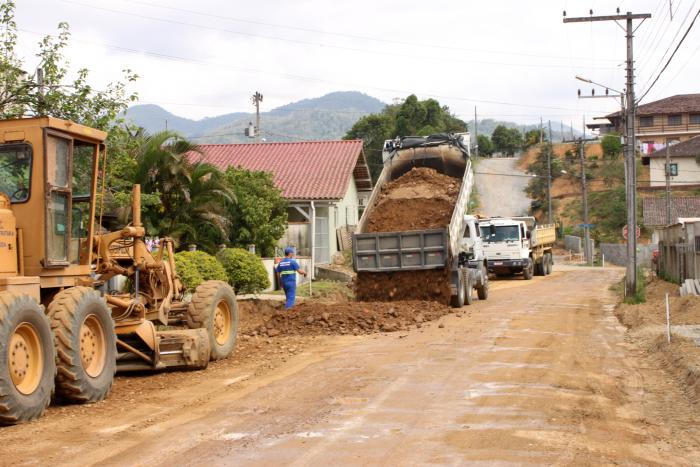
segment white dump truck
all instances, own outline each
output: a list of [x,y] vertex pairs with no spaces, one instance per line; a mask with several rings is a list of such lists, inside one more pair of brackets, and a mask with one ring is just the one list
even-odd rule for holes
[[538,225],[534,217],[513,217],[511,218],[493,218],[481,221],[480,228],[489,272],[494,273],[498,276],[504,276],[522,273],[524,280],[532,279],[533,275],[547,275],[551,273],[553,262],[552,248],[556,239],[555,225]]
[[[359,277],[364,274],[388,274],[395,273],[418,274],[426,270],[445,270],[445,280],[449,282],[452,306],[459,307],[472,302],[472,293],[475,288],[480,300],[488,297],[488,276],[477,217],[467,214],[468,201],[474,181],[470,157],[469,134],[448,135],[443,134],[426,137],[407,137],[387,142],[384,152],[384,165],[353,238],[353,266]],[[389,182],[397,179],[415,167],[427,167],[460,180],[459,192],[448,225],[436,229],[368,232],[368,219],[376,208],[384,186]],[[431,212],[423,212],[424,216],[431,216]]]

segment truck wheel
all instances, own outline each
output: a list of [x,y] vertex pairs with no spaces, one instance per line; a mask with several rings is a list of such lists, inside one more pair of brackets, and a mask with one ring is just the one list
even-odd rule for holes
[[536,261],[534,265],[534,275],[538,276],[542,276],[546,275],[546,271],[545,258],[543,255],[540,260],[541,261]]
[[547,260],[545,264],[546,264],[546,273],[544,274],[548,275],[552,273],[553,265],[553,257],[551,253],[547,253],[546,256]]
[[523,278],[526,280],[531,280],[533,277],[533,261],[529,258],[527,266],[523,268]]
[[466,277],[464,282],[465,284],[464,290],[465,288],[465,299],[464,301],[466,305],[471,305],[473,302],[473,291],[474,287],[472,282],[471,275],[467,269],[464,273]]
[[76,286],[68,288],[56,294],[48,308],[48,314],[53,332],[56,355],[57,374],[56,379],[56,394],[71,402],[84,403],[96,402],[104,399],[110,391],[116,370],[116,335],[110,309],[97,292],[89,287]]
[[232,287],[223,281],[210,280],[201,284],[196,288],[188,308],[187,319],[188,327],[194,329],[205,328],[208,332],[211,349],[211,360],[216,360],[227,358],[235,348],[239,320],[236,296]]
[[477,292],[479,300],[485,300],[488,298],[489,290],[489,283],[488,276],[486,275],[482,284],[478,289],[477,287]]
[[17,295],[3,290],[0,294],[0,425],[11,425],[31,420],[40,416],[49,404],[54,390],[54,380],[56,372],[53,339],[49,322],[37,301],[26,295]]
[[463,271],[460,267],[458,274],[457,295],[451,296],[451,306],[454,308],[461,308],[464,306],[465,302],[466,289]]

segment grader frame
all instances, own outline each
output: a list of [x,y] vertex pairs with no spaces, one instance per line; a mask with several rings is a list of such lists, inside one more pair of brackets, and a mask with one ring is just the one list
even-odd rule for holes
[[[98,207],[98,180],[103,184],[107,160],[106,133],[73,122],[47,117],[0,121],[0,424],[14,424],[40,416],[55,392],[60,399],[76,402],[94,402],[108,395],[116,370],[155,370],[167,368],[205,368],[210,360],[228,357],[235,346],[238,316],[234,290],[224,282],[208,281],[198,287],[189,302],[175,268],[172,239],[162,238],[160,251],[154,256],[145,243],[146,232],[141,222],[140,186],[134,185],[132,201],[132,223],[115,232],[102,232],[102,207]],[[111,291],[112,279],[124,275],[129,288]],[[178,326],[182,329],[159,330],[159,326]]]

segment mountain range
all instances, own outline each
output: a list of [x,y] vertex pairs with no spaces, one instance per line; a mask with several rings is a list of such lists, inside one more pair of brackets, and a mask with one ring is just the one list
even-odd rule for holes
[[[378,99],[357,91],[331,92],[321,97],[300,100],[260,114],[262,139],[266,141],[287,141],[337,139],[342,138],[358,119],[368,114],[380,112],[387,105]],[[126,118],[151,133],[167,129],[176,131],[193,141],[202,144],[239,143],[254,141],[243,133],[250,123],[255,121],[255,113],[235,112],[196,120],[178,116],[157,105],[149,104],[131,106],[125,114]],[[485,119],[478,122],[479,134],[490,134],[500,124],[523,131],[538,127],[538,125],[524,125],[513,122]],[[552,136],[555,141],[561,138],[560,130],[561,126],[559,121],[552,123]],[[564,135],[568,138],[570,134],[570,128],[564,124]],[[581,133],[574,130],[574,136]]]

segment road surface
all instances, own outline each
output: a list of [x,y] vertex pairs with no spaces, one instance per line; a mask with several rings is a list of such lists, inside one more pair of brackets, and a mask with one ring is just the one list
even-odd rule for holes
[[475,180],[480,202],[479,210],[483,215],[507,217],[528,215],[530,207],[530,200],[524,191],[530,180],[517,166],[518,158],[480,158],[475,168]]
[[1,464],[78,465],[390,465],[443,464],[497,465],[550,464],[567,465],[699,465],[700,459],[696,410],[660,368],[629,341],[613,314],[615,299],[609,287],[621,279],[621,271],[560,266],[553,275],[526,281],[521,278],[493,282],[490,298],[411,331],[368,336],[324,338],[269,373],[252,377],[242,368],[194,374],[190,387],[160,388],[123,407],[66,407],[36,422],[0,430]]

